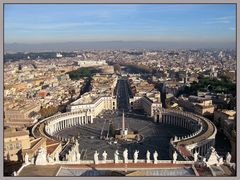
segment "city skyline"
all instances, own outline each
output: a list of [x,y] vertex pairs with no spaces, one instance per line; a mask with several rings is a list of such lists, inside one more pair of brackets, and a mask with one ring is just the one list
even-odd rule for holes
[[5,44],[9,45],[13,43],[22,44],[46,44],[62,43],[101,42],[122,41],[126,43],[140,41],[144,44],[144,42],[156,42],[169,43],[173,47],[180,43],[184,46],[188,46],[193,47],[202,44],[202,46],[219,47],[227,48],[235,45],[236,37],[236,6],[233,4],[144,4],[93,4],[61,4],[27,5],[7,4],[4,8],[4,24]]

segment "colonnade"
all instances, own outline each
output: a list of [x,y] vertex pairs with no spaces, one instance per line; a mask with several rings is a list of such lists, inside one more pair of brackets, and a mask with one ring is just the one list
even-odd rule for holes
[[162,115],[161,123],[172,125],[185,128],[191,131],[192,132],[194,132],[200,129],[202,125],[201,122],[197,121],[193,119],[191,119],[187,117],[185,117],[181,115],[165,114]]
[[210,148],[210,147],[214,147],[215,145],[215,140],[213,139],[208,142],[201,145],[196,146],[195,148],[191,150],[192,154],[195,154],[193,153],[198,152],[200,156],[201,154],[202,156],[205,155]]
[[182,137],[175,137],[171,139],[171,143],[173,146],[182,145],[192,152],[192,154],[196,152],[197,152],[201,155],[205,155],[210,147],[215,145],[215,136],[217,131],[215,125],[205,118],[191,113],[176,110],[156,109],[154,115],[154,121],[157,122],[185,128],[191,131],[192,133],[186,136]]
[[79,125],[84,125],[89,123],[93,123],[93,117],[90,115],[88,115],[84,113],[81,115],[75,116],[71,115],[63,116],[64,117],[54,119],[49,122],[48,123],[45,127],[45,132],[52,136],[56,133],[62,130],[63,129],[68,128]]

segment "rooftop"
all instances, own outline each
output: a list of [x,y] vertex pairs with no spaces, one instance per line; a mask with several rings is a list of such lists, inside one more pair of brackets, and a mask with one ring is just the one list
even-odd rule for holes
[[229,116],[234,116],[236,113],[236,111],[232,110],[223,110],[222,112]]
[[14,128],[8,128],[4,130],[4,138],[9,138],[14,137],[25,136],[29,135],[29,132],[26,130],[17,130]]

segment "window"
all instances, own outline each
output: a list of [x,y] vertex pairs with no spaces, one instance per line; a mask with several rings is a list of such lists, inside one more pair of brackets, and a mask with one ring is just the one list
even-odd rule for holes
[[17,149],[21,149],[21,144],[19,143],[17,143],[16,146]]
[[13,145],[11,143],[9,146],[10,151],[11,150],[13,150]]

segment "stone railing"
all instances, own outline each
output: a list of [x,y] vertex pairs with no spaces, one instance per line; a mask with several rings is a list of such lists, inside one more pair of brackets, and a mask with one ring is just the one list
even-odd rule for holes
[[[215,138],[217,131],[217,130],[215,126],[212,122],[205,118],[199,115],[193,114],[193,113],[176,110],[161,109],[157,109],[156,111],[155,109],[155,115],[154,120],[155,122],[159,121],[161,123],[169,124],[175,126],[179,126],[190,130],[192,133],[182,137],[176,137],[178,136],[173,137],[170,141],[170,144],[174,147],[180,147],[178,146],[186,147],[186,148],[188,152],[192,153],[194,149],[201,150],[201,154],[204,155],[210,146],[214,146]],[[196,149],[200,147],[201,147],[204,146],[202,149]],[[160,119],[157,119],[157,115],[158,117]]]
[[[85,114],[89,114],[91,116],[90,112],[85,110],[81,111],[75,112],[69,112],[57,114],[53,116],[46,118],[38,122],[34,125],[32,129],[32,133],[35,138],[39,137],[39,136],[48,138],[53,139],[52,136],[52,134],[49,134],[46,130],[48,126],[48,125],[52,125],[61,121],[62,121],[73,118],[74,117],[84,116]],[[39,135],[36,134],[37,130],[39,134]],[[43,129],[38,129],[38,128],[42,128]],[[42,125],[42,127],[39,126]],[[54,138],[54,139],[58,140],[55,138]]]

